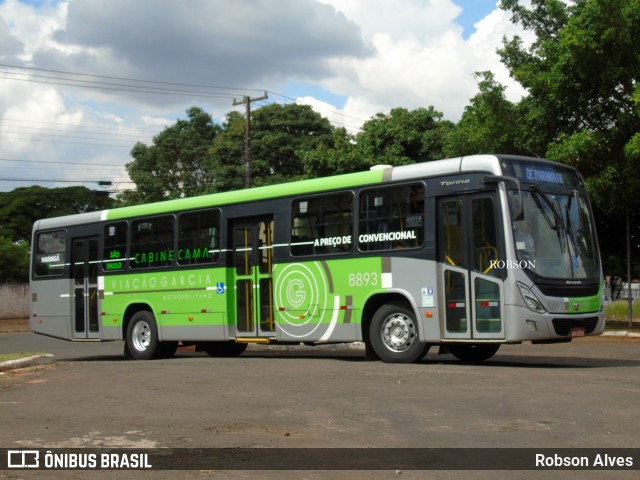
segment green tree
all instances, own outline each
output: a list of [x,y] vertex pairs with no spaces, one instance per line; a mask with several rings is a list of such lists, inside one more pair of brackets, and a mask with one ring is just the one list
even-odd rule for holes
[[212,191],[215,179],[214,161],[209,152],[212,142],[220,131],[220,126],[213,123],[211,116],[198,107],[192,107],[187,110],[187,120],[179,120],[173,125],[167,128],[153,138],[153,143],[150,147],[138,141],[130,153],[135,160],[127,164],[127,170],[131,179],[136,185],[136,190],[127,192],[123,196],[125,202],[132,204],[198,195]]
[[[517,37],[506,41],[500,54],[511,75],[527,89],[529,94],[524,101],[527,108],[523,119],[539,146],[546,147],[546,156],[578,167],[585,176],[594,203],[601,215],[624,218],[625,222],[610,222],[624,225],[629,247],[637,253],[638,239],[632,241],[632,234],[638,230],[630,228],[633,212],[640,207],[640,138],[640,111],[637,107],[640,70],[640,0],[577,0],[570,2],[555,0],[530,0],[531,8],[526,8],[517,0],[502,0],[501,7],[513,13],[513,20],[534,33],[537,39],[528,47]],[[611,239],[621,235],[606,235],[600,239],[603,255],[609,266],[625,264],[631,270],[631,259],[621,262],[611,261],[611,255],[626,256],[624,251],[615,251]],[[617,275],[621,272],[607,272]]]
[[532,9],[528,9],[515,0],[502,0],[501,7],[513,13],[513,20],[535,33],[536,39],[531,46],[525,46],[519,37],[506,41],[499,53],[512,76],[528,90],[529,96],[525,99],[526,113],[523,120],[539,145],[546,145],[544,155],[577,166],[588,179],[593,198],[600,208],[621,213],[639,207],[640,197],[630,194],[640,187],[640,164],[634,156],[633,138],[640,130],[640,115],[634,104],[634,92],[640,72],[640,57],[637,46],[640,39],[640,0],[577,0],[570,4],[557,0],[531,0]]
[[301,157],[304,168],[304,178],[315,178],[356,172],[368,168],[363,158],[359,158],[355,151],[355,137],[347,132],[345,128],[341,127],[334,130],[332,135],[330,141],[318,144],[315,149],[302,152]]
[[442,114],[429,107],[410,111],[404,108],[393,108],[389,114],[379,113],[363,124],[361,132],[354,136],[349,134],[344,128],[336,129],[328,143],[322,143],[313,150],[304,152],[303,158],[306,177],[323,176],[361,171],[378,164],[401,165],[433,160],[444,156],[446,142],[454,127],[452,122],[442,120]]
[[15,242],[11,239],[7,237],[0,237],[0,283],[28,283],[29,253],[29,243],[25,241]]
[[371,166],[378,164],[401,165],[433,160],[443,157],[446,138],[453,127],[453,123],[442,120],[442,113],[436,111],[433,107],[410,110],[403,108],[393,108],[388,115],[380,113],[364,124],[361,132],[356,137],[356,144],[353,153],[364,165]]
[[221,132],[216,136],[209,150],[212,160],[212,166],[215,170],[215,180],[212,191],[220,192],[232,190],[236,190],[244,188],[245,175],[244,158],[244,152],[246,125],[244,116],[237,112],[233,111],[227,114],[226,119],[222,126]]
[[107,192],[94,191],[81,186],[48,189],[40,186],[31,186],[0,193],[0,236],[9,238],[14,242],[23,241],[30,242],[33,223],[39,219],[82,213],[110,208],[114,207],[115,201],[109,197]]
[[309,105],[290,104],[284,105],[273,104],[259,108],[254,112],[251,125],[251,142],[253,165],[253,185],[260,185],[280,183],[302,178],[304,174],[303,154],[322,145],[327,145],[332,143],[333,128],[328,120],[312,109]]
[[481,72],[476,74],[480,92],[472,98],[469,105],[465,108],[462,118],[448,136],[445,148],[445,156],[452,157],[482,153],[499,153],[522,154],[530,153],[522,143],[523,129],[519,117],[518,106],[506,99],[505,87],[497,82],[492,72]]

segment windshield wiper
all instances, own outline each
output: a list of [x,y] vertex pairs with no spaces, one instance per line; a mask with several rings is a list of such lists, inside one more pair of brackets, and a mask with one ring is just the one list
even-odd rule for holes
[[552,223],[546,212],[536,197],[533,197],[535,201],[550,227],[552,229],[556,232],[561,252],[565,254],[565,239],[567,232],[561,213],[557,209],[555,204],[541,188],[537,185],[533,185],[532,189],[544,202],[552,212],[555,220],[555,224]]
[[563,232],[566,232],[566,227],[562,218],[562,216],[551,199],[548,196],[538,185],[533,185],[532,190],[539,195],[552,212],[554,216],[555,222],[555,226],[548,217],[546,213],[543,209],[539,207],[543,214],[549,225],[553,230],[558,231],[559,226]]

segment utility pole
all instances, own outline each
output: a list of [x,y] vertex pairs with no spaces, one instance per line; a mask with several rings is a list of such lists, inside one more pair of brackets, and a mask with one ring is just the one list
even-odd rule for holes
[[631,239],[630,216],[630,212],[631,211],[627,210],[626,220],[627,240],[627,283],[628,305],[628,327],[631,329],[633,326],[633,313],[632,284],[632,279],[631,256]]
[[250,116],[251,110],[250,106],[252,102],[268,99],[267,93],[265,90],[263,97],[252,98],[245,96],[240,100],[233,99],[233,106],[236,106],[244,104],[246,108],[246,112],[245,116],[246,118],[245,141],[245,188],[251,188],[252,171],[251,150],[251,123]]

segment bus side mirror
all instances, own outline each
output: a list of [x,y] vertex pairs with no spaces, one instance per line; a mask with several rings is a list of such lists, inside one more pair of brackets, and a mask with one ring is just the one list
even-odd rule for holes
[[493,175],[491,176],[485,176],[481,181],[486,184],[502,182],[515,184],[517,188],[517,194],[513,193],[508,195],[508,202],[512,221],[519,221],[524,219],[524,211],[521,192],[520,183],[518,179],[512,177]]
[[514,194],[509,196],[509,207],[512,221],[519,221],[524,220],[524,212],[522,198],[519,191],[518,194]]

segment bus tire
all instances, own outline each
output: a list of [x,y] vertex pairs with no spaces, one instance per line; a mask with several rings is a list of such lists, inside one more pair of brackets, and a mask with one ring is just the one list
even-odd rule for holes
[[378,309],[372,318],[369,335],[369,340],[374,351],[382,361],[389,363],[409,363],[418,361],[424,357],[430,347],[419,340],[419,329],[414,312],[401,303],[393,302],[385,305]]
[[153,314],[149,311],[143,310],[135,313],[132,317],[127,329],[126,348],[133,359],[140,360],[147,360],[155,358],[157,353],[159,353],[159,345],[156,322]]
[[447,344],[447,348],[451,354],[463,362],[474,363],[478,363],[486,360],[492,357],[497,352],[500,347],[500,344],[471,344],[461,343],[459,344]]
[[244,352],[247,347],[247,343],[238,343],[226,341],[227,342],[207,342],[202,344],[202,348],[210,357],[231,357],[238,356]]

